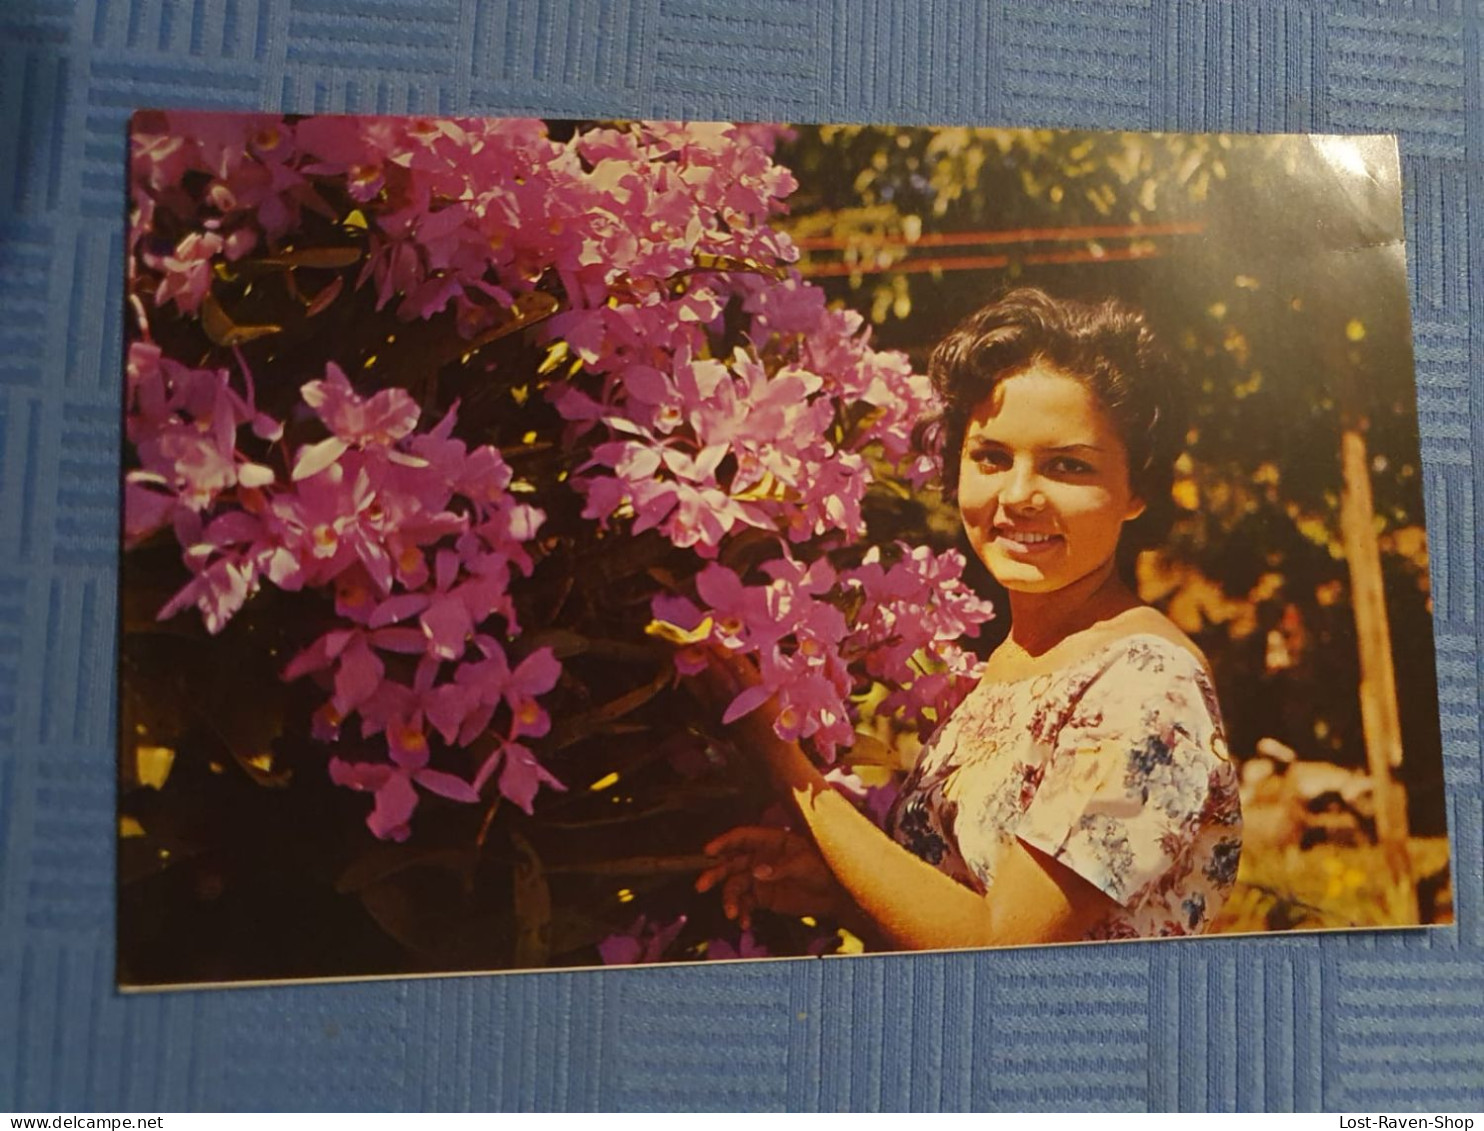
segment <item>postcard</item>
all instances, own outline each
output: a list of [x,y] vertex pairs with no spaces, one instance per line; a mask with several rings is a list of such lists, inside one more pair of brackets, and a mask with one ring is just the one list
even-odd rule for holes
[[1427,926],[1453,921],[1398,156],[1391,138],[1103,133],[951,127],[301,116],[142,110],[131,121],[119,672],[118,981],[124,989]]

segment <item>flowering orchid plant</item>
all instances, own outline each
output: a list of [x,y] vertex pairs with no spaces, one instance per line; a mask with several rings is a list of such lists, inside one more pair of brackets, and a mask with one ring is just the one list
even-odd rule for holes
[[[230,634],[242,610],[279,594],[302,595],[280,679],[311,691],[304,734],[327,745],[329,779],[373,796],[367,826],[378,839],[404,841],[431,818],[417,813],[423,795],[486,809],[481,838],[503,801],[539,822],[544,791],[595,790],[614,767],[598,758],[668,718],[675,737],[658,748],[682,778],[698,753],[715,755],[717,728],[771,701],[776,731],[831,764],[871,722],[862,704],[903,730],[931,726],[972,686],[977,661],[960,645],[991,613],[963,582],[963,556],[895,540],[871,521],[871,499],[926,482],[935,468],[911,446],[912,426],[933,408],[931,389],[903,355],[875,350],[860,314],[833,306],[792,268],[796,248],[776,226],[795,181],[772,157],[776,126],[643,123],[556,130],[541,122],[155,113],[136,116],[132,142],[124,541],[132,555],[170,551],[179,583],[156,612],[165,621],[193,609],[209,635]],[[716,650],[752,659],[762,677],[709,721],[680,684]],[[661,948],[653,931],[644,944],[605,950],[634,957]]]

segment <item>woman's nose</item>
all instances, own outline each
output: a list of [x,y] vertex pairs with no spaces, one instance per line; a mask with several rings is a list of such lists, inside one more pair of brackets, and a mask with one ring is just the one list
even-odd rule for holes
[[1032,504],[1040,494],[1034,469],[1022,463],[1016,462],[1007,472],[1000,491],[1001,503],[1010,506],[1024,506]]

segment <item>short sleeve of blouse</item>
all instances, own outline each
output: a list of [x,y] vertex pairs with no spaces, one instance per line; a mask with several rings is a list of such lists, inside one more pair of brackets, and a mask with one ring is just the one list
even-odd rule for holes
[[1065,865],[1131,911],[1156,884],[1166,886],[1197,869],[1208,870],[1210,862],[1190,859],[1201,837],[1213,792],[1232,773],[1213,692],[1201,662],[1185,648],[1153,636],[1128,640],[1069,707],[1035,792],[1015,830],[1019,839]]

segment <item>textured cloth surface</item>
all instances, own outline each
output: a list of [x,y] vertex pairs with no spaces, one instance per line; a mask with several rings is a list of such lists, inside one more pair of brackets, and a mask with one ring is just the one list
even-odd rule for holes
[[[1481,6],[1471,0],[1274,0],[1014,3],[1009,0],[377,0],[5,0],[0,5],[0,1018],[0,1108],[21,1110],[699,1108],[1477,1109],[1484,1105],[1484,962],[1476,524],[1484,387],[1472,347],[1484,343],[1484,276],[1469,209],[1484,211]],[[1454,929],[677,969],[541,975],[120,997],[112,991],[113,689],[125,119],[141,104],[323,111],[526,113],[1229,130],[1399,132],[1403,159],[1458,926]]]

